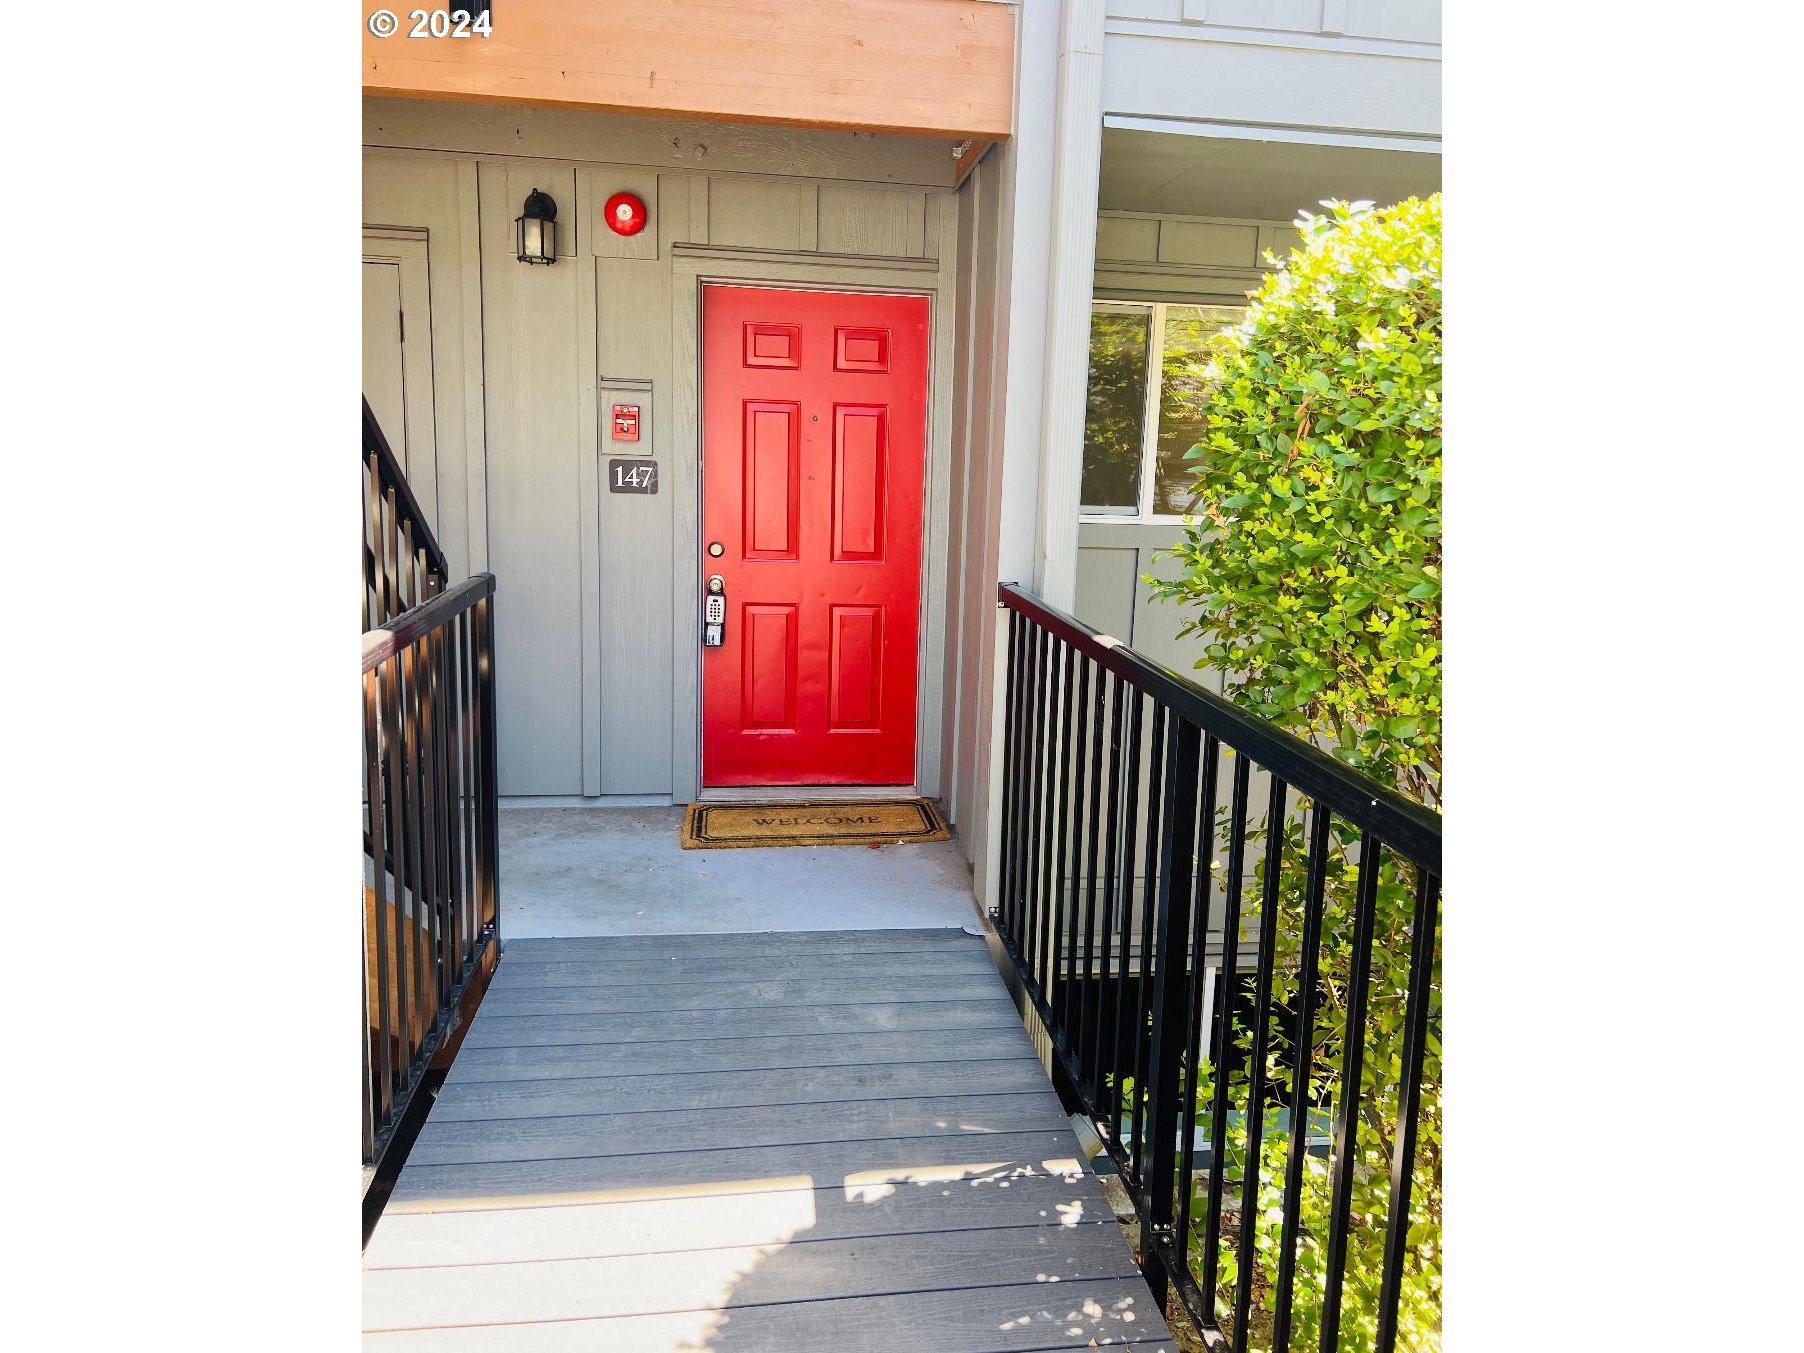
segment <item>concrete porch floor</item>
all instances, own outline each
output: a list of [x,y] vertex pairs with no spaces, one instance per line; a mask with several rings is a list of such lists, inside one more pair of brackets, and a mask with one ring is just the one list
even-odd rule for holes
[[892,929],[980,926],[970,873],[957,841],[886,846],[789,847],[722,850],[683,850],[679,842],[682,808],[504,808],[499,815],[502,939],[550,937]]

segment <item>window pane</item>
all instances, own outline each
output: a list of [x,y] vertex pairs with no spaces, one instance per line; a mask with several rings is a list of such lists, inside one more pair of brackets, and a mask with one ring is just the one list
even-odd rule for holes
[[1171,305],[1166,308],[1154,497],[1150,512],[1158,514],[1188,515],[1195,500],[1191,487],[1198,461],[1185,459],[1186,452],[1205,436],[1205,416],[1210,392],[1200,376],[1223,331],[1239,322],[1245,313],[1243,307]]
[[1137,512],[1146,398],[1146,369],[1151,311],[1092,311],[1085,437],[1080,502],[1085,511]]

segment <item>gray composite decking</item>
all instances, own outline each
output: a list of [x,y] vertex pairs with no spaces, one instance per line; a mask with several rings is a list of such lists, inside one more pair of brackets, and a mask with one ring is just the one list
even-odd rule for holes
[[812,1353],[896,1350],[989,1353],[1100,1347],[1175,1349],[981,940],[956,929],[896,931],[512,940],[365,1252],[365,1346],[377,1353]]

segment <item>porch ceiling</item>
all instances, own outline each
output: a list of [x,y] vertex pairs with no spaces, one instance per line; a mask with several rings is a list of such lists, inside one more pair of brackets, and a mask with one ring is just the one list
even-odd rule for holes
[[1300,209],[1313,209],[1325,198],[1371,199],[1382,204],[1440,189],[1440,153],[1163,133],[1110,127],[1103,132],[1099,200],[1101,209],[1266,220],[1292,220]]
[[715,120],[992,140],[1009,135],[1012,110],[1014,15],[1011,7],[974,0],[712,0],[700,14],[691,0],[513,0],[497,8],[491,37],[409,41],[404,30],[384,38],[363,30],[363,90],[370,95],[661,114]]

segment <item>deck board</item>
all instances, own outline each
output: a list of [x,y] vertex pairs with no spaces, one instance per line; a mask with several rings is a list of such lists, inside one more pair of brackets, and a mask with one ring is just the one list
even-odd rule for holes
[[1032,1353],[1100,1347],[1146,1353],[1171,1353],[1175,1348],[1155,1311],[1145,1282],[1136,1277],[1068,1285],[1040,1283],[917,1294],[858,1298],[611,1319],[420,1329],[365,1336],[372,1353],[665,1353],[920,1353]]
[[1028,1132],[1043,1128],[1059,1107],[1050,1087],[1042,1091],[1007,1095],[862,1101],[812,1108],[773,1106],[636,1113],[593,1113],[540,1117],[428,1122],[408,1158],[425,1166],[454,1164],[781,1146],[801,1142],[829,1142]]
[[866,954],[881,960],[903,954],[917,954],[951,949],[969,952],[971,936],[958,928],[805,932],[663,936],[528,938],[508,942],[508,956],[522,964],[538,961],[569,961],[601,957],[611,961],[768,955],[794,957]]
[[1169,1336],[980,939],[953,930],[517,941],[510,945],[365,1253],[365,1346],[394,1353],[597,1350],[648,1353],[942,1348],[963,1353],[1018,1353],[1096,1347],[1172,1350]]
[[561,1079],[447,1083],[432,1110],[433,1121],[502,1117],[525,1118],[589,1112],[604,1104],[610,1112],[654,1112],[687,1109],[840,1103],[871,1099],[902,1099],[976,1093],[1010,1093],[1044,1088],[1047,1080],[1038,1064],[1014,1059],[958,1062],[905,1062],[866,1066],[833,1066],[763,1070],[584,1077]]
[[834,955],[757,953],[682,956],[674,955],[657,960],[589,958],[524,961],[507,976],[506,988],[528,982],[540,986],[647,985],[669,983],[703,984],[825,978],[875,979],[914,978],[924,981],[973,975],[995,975],[991,960],[980,944],[976,949],[940,947],[890,956],[856,953]]
[[709,1010],[570,1014],[524,1013],[498,1009],[469,1031],[465,1048],[545,1046],[575,1044],[630,1043],[634,1045],[734,1038],[746,1032],[741,1015],[754,1019],[759,1036],[872,1033],[902,1030],[1008,1028],[1020,1022],[1017,1010],[1004,995],[997,993],[982,998],[957,1001],[879,1003],[777,1007],[732,1007]]
[[[649,1075],[709,1071],[724,1072],[836,1066],[855,1067],[903,1062],[970,1060],[1004,1060],[1018,1057],[1028,1045],[1024,1033],[1018,1027],[969,1030],[916,1030],[834,1035],[766,1035],[749,1033],[742,1037],[674,1042],[558,1045],[553,1047],[464,1048],[446,1079],[467,1082],[552,1079],[569,1076]],[[756,1022],[746,1018],[743,1028],[756,1029]],[[481,1022],[480,1014],[471,1029],[472,1036]]]
[[506,1014],[541,1013],[578,1014],[615,1012],[626,1013],[757,1008],[783,1009],[815,1005],[883,1004],[961,1000],[988,997],[998,992],[993,974],[979,971],[967,975],[939,976],[929,984],[919,978],[823,977],[777,981],[728,982],[691,985],[672,983],[642,985],[540,986],[523,977],[488,989],[483,1008]]

